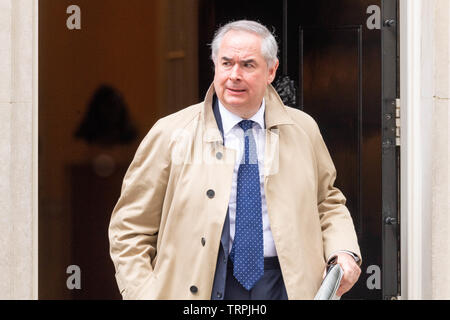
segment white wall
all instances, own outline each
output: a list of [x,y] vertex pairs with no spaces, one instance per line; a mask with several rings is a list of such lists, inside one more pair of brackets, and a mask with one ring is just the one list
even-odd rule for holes
[[37,298],[37,267],[36,252],[37,226],[35,205],[36,199],[33,182],[36,178],[35,170],[37,165],[35,149],[37,146],[35,120],[37,114],[33,108],[37,105],[34,83],[33,61],[37,62],[35,55],[35,36],[38,30],[35,26],[37,2],[28,0],[0,0],[0,159],[0,299],[26,299]]
[[434,89],[431,98],[433,105],[432,132],[432,152],[430,156],[432,164],[432,197],[431,201],[432,211],[432,221],[431,225],[432,245],[431,253],[432,257],[432,299],[450,299],[450,256],[450,220],[449,215],[450,211],[449,176],[450,166],[449,157],[450,137],[449,133],[450,115],[450,84],[449,80],[450,68],[450,0],[435,0],[434,17],[434,70],[433,74],[434,82]]
[[400,0],[401,28],[401,110],[402,121],[401,178],[401,203],[402,295],[402,299],[450,299],[450,277],[446,271],[450,266],[449,236],[450,232],[448,181],[448,174],[450,166],[448,159],[449,141],[449,88],[450,0]]

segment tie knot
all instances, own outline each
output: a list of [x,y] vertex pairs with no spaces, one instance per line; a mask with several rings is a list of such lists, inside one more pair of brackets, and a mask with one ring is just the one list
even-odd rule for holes
[[245,133],[248,129],[252,128],[253,124],[253,121],[251,120],[241,120],[243,121],[239,122],[239,126],[244,130]]

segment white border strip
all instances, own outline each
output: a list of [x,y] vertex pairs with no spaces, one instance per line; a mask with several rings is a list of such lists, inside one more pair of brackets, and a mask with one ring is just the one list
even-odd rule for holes
[[38,50],[38,40],[39,30],[38,26],[39,0],[33,0],[33,63],[32,61],[33,68],[32,109],[32,128],[33,132],[32,163],[32,197],[33,241],[32,247],[33,253],[32,259],[33,263],[32,270],[33,273],[32,278],[32,298],[36,300],[38,299],[38,266],[39,262],[38,255],[38,203],[38,146],[39,142],[38,135],[39,134],[38,127],[38,122],[39,118],[38,109],[38,59],[39,55]]
[[414,127],[418,125],[417,110],[420,99],[420,57],[421,17],[420,13],[421,5],[420,1],[400,0],[400,74],[401,108],[401,177],[401,284],[402,299],[420,299],[422,290],[420,284],[421,266],[421,237],[422,231],[420,225],[415,222],[420,214],[421,201],[420,197],[413,197],[420,194],[417,189],[420,184],[420,156],[418,152],[418,146],[413,143],[419,143]]
[[429,11],[435,6],[434,1],[410,0],[400,0],[400,80],[401,102],[401,225],[401,298],[410,300],[427,299],[430,293],[431,267],[428,261],[431,237],[428,218],[431,214],[429,195],[430,180],[429,159],[431,157],[425,144],[430,137],[430,127],[429,120],[431,111],[424,96],[429,88],[429,74],[423,74],[426,70],[422,64],[429,64],[428,59],[434,48],[427,48],[429,37],[434,36],[425,31],[433,21],[430,16],[424,13],[425,9]]

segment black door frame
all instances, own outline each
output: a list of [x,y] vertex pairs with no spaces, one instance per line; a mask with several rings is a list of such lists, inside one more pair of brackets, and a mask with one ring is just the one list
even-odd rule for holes
[[382,170],[382,250],[382,291],[383,299],[396,299],[401,295],[400,288],[400,201],[400,172],[399,168],[400,160],[400,147],[397,143],[397,99],[399,95],[399,39],[398,35],[399,23],[399,5],[398,0],[382,0],[382,24],[381,28],[382,50]]

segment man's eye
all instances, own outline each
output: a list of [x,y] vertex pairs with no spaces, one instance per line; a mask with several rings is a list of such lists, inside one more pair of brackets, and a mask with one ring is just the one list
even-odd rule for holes
[[222,65],[225,66],[229,66],[232,64],[229,62],[223,62]]
[[247,63],[243,65],[247,68],[253,68],[253,64],[249,63]]

